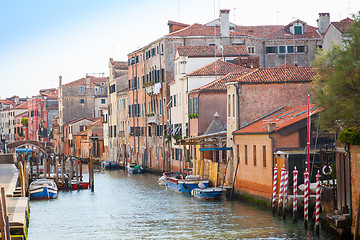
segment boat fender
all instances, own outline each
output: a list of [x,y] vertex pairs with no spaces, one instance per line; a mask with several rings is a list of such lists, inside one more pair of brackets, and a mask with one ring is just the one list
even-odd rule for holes
[[331,175],[332,173],[332,167],[329,165],[325,165],[322,169],[323,174],[326,175]]
[[188,188],[186,184],[184,183],[183,182],[183,186],[186,190]]
[[206,188],[204,184],[203,183],[199,183],[198,186],[200,189],[205,189]]

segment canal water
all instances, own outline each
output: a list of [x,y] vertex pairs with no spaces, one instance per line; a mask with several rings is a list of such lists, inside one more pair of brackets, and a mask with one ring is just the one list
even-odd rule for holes
[[95,191],[85,190],[66,192],[60,192],[57,199],[37,201],[30,200],[30,223],[28,233],[28,240],[49,240],[64,239],[68,240],[111,239],[334,239],[331,235],[321,230],[318,238],[312,230],[305,230],[301,219],[297,224],[293,224],[290,217],[284,221],[279,217],[275,216],[268,209],[264,209],[239,201],[229,201],[207,202],[166,190],[163,186],[157,184],[157,175],[150,174],[132,175],[120,170],[114,171],[100,171],[95,174]]

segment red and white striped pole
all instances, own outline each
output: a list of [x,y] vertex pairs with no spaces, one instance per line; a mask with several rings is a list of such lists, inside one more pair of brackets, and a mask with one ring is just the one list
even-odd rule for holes
[[298,172],[296,168],[296,166],[294,167],[293,176],[293,219],[294,223],[296,221],[297,209],[297,180]]
[[274,170],[273,184],[273,188],[272,203],[273,212],[275,212],[275,203],[276,197],[277,181],[277,169],[278,171],[277,165],[275,165]]
[[283,197],[283,190],[284,184],[285,172],[286,168],[285,170],[285,165],[283,165],[282,169],[281,167],[281,171],[280,188],[279,193],[278,210],[279,215],[281,212],[282,203]]
[[308,225],[308,215],[309,197],[309,172],[306,170],[304,174],[304,187],[305,185],[304,192],[304,224],[306,228]]
[[287,217],[286,216],[285,214],[286,212],[286,206],[287,200],[288,184],[288,172],[286,169],[285,172],[284,184],[283,193],[283,218]]
[[320,217],[320,180],[321,176],[319,172],[319,170],[316,176],[316,208],[316,212],[315,229],[317,234],[319,232],[320,222],[319,223]]

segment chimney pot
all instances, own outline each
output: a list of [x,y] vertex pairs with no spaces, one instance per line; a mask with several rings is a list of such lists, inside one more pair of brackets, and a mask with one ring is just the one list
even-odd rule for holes
[[230,36],[229,23],[229,14],[230,10],[226,9],[221,9],[220,12],[220,18],[221,32],[221,36],[228,37]]
[[328,13],[319,13],[319,19],[317,21],[318,29],[321,34],[324,34],[325,33],[327,29],[330,24],[330,14]]
[[273,131],[276,127],[276,123],[272,122],[274,123],[268,123],[268,132],[269,132]]

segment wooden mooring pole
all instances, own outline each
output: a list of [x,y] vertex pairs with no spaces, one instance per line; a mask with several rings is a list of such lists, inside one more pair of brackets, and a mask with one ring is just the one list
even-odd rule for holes
[[90,181],[91,187],[91,191],[94,192],[94,172],[93,161],[94,161],[92,157],[90,157],[90,169],[89,176],[91,176],[90,179],[91,179]]
[[76,180],[77,188],[79,191],[79,160],[77,159],[75,159],[75,168]]
[[55,157],[54,161],[55,160],[54,166],[55,170],[55,181],[57,185],[58,183],[58,163],[59,159],[58,156],[55,155],[54,157]]
[[1,205],[3,217],[2,218],[4,222],[4,235],[1,236],[6,236],[5,240],[6,239],[10,240],[10,230],[9,219],[7,211],[6,196],[5,190],[4,187],[1,187]]

